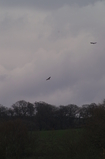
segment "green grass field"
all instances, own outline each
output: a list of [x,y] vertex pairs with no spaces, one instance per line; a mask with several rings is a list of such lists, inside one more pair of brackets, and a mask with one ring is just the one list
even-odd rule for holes
[[54,158],[61,159],[96,159],[100,159],[99,156],[98,151],[91,146],[93,145],[89,145],[88,142],[85,142],[83,136],[83,129],[72,129],[68,130],[60,130],[44,131],[34,132],[29,135],[31,135],[35,137],[35,140],[33,144],[33,157],[23,158],[26,159],[56,159]]

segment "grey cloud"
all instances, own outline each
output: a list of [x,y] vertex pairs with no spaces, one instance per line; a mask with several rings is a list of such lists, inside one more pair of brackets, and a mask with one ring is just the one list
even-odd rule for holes
[[[98,100],[99,100],[99,98],[95,99],[96,95],[97,97],[103,86],[103,83],[101,87],[100,85],[100,81],[103,77],[104,70],[102,70],[104,63],[102,65],[102,60],[100,59],[98,62],[99,57],[99,56],[94,59],[94,61],[92,60],[88,60],[92,57],[90,56],[89,56],[87,61],[83,61],[82,59],[79,63],[70,64],[70,61],[69,56],[65,55],[63,58],[63,61],[59,63],[55,63],[55,60],[50,61],[50,64],[43,63],[43,65],[39,67],[38,64],[37,67],[41,69],[36,70],[36,69],[33,71],[34,66],[27,69],[27,73],[26,73],[20,69],[18,73],[15,69],[14,72],[13,76],[9,79],[8,78],[9,84],[8,82],[5,88],[5,97],[9,98],[9,99],[13,97],[18,100],[23,98],[25,101],[25,99],[29,99],[33,101],[38,100],[43,100],[50,103],[59,105],[60,104],[66,104],[70,103],[81,104],[82,102],[87,103],[91,102],[90,101],[94,102]],[[51,75],[52,76],[51,80],[47,82],[46,79],[47,75]],[[103,54],[103,63],[104,61],[105,56]],[[16,79],[12,79],[12,78],[12,77]]]
[[6,80],[7,76],[8,75],[0,75],[0,82],[4,82]]
[[4,1],[0,0],[0,6],[6,6],[6,7],[10,6],[25,7],[29,7],[43,9],[56,9],[62,7],[64,5],[69,5],[78,4],[80,6],[88,5],[89,4],[93,4],[99,0],[91,0],[93,1],[89,0],[88,1],[86,0],[52,0],[54,1],[50,0],[43,0],[45,1],[41,0],[29,0],[31,1],[27,0],[8,0],[10,1],[6,0]]
[[3,20],[0,21],[0,31],[3,35],[4,32],[13,31],[18,31],[20,29],[24,28],[26,24],[25,19],[25,17],[23,17],[15,18],[15,19],[8,15],[5,15],[3,19]]
[[[103,15],[105,14],[104,9],[103,3],[97,3],[97,4],[93,6],[95,7],[91,6],[86,6],[81,9],[81,8],[77,7],[79,6],[73,7],[69,6],[71,7],[66,6],[61,9],[60,9],[56,12],[52,12],[52,14],[46,18],[46,22],[47,20],[50,26],[51,24],[52,28],[52,32],[51,37],[55,40],[63,37],[64,38],[68,36],[72,36],[75,37],[80,33],[88,33],[92,34],[92,35],[97,37],[101,36],[100,38],[104,37],[105,36],[105,32],[104,32],[103,31],[105,26],[104,16]],[[101,34],[100,34],[102,31],[103,33]],[[99,30],[100,27],[100,32]],[[99,9],[100,7],[100,11]]]
[[[78,6],[74,7],[70,6],[65,6],[55,11],[51,11],[47,13],[40,10],[36,12],[29,10],[20,13],[20,8],[16,15],[12,16],[15,11],[11,12],[11,16],[6,15],[4,19],[0,20],[2,37],[0,41],[1,54],[0,55],[0,63],[7,70],[0,69],[3,70],[0,79],[0,103],[9,106],[14,103],[18,100],[24,100],[28,101],[33,102],[40,100],[51,103],[56,105],[73,103],[79,105],[87,103],[100,101],[104,96],[105,92],[104,81],[105,75],[104,71],[105,63],[105,56],[104,52],[105,48],[105,32],[104,34],[105,23],[101,16],[105,13],[105,6],[98,2],[95,6],[87,6],[80,9]],[[89,45],[92,40],[98,41],[96,45]],[[51,76],[51,81],[46,81],[47,76]],[[42,18],[35,18],[38,16]],[[18,0],[17,3],[21,3]],[[43,17],[42,13],[45,14]],[[35,14],[37,16],[34,18]],[[30,14],[27,13],[30,11]],[[49,6],[46,7],[50,8]]]

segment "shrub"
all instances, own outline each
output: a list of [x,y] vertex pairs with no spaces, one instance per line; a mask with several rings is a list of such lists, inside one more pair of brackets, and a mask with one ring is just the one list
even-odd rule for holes
[[28,131],[26,127],[22,122],[21,120],[16,120],[14,121],[7,121],[0,123],[0,155],[2,159],[4,159],[11,158],[15,156],[15,158],[19,158],[27,154],[28,144],[29,138]]

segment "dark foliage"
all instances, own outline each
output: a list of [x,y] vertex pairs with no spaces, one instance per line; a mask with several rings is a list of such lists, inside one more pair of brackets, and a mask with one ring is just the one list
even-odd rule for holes
[[31,143],[32,139],[29,136],[28,131],[26,127],[21,120],[16,120],[12,121],[8,121],[2,122],[0,124],[0,158],[5,159],[15,157],[15,158],[19,158],[30,154],[31,153],[30,149],[32,148],[32,141]]
[[[63,105],[58,107],[44,102],[36,102],[33,104],[23,100],[15,103],[9,108],[0,105],[0,157],[3,159],[21,158],[27,156],[32,156],[48,155],[52,154],[52,156],[62,154],[64,158],[70,158],[74,159],[78,158],[78,154],[82,158],[98,158],[99,156],[104,159],[105,147],[105,100],[100,104],[96,105],[95,103],[84,105],[81,107],[76,106],[78,105],[71,104],[64,106]],[[72,136],[68,133],[63,137],[55,140],[55,131],[49,131],[49,137],[48,142],[44,141],[44,142],[40,140],[37,130],[51,130],[68,129],[75,130],[73,129],[79,130],[81,127],[83,130],[81,138],[76,140],[74,135],[72,132]],[[40,155],[40,149],[42,145],[41,153]],[[95,154],[97,149],[97,155]],[[37,149],[39,145],[39,150]],[[58,143],[60,144],[58,147]]]
[[[95,103],[84,105],[81,107],[76,106],[78,105],[71,104],[64,106],[62,105],[58,107],[44,102],[35,102],[33,105],[32,103],[22,100],[17,102],[10,107],[8,108],[1,105],[0,106],[0,121],[5,121],[12,120],[21,119],[30,131],[39,130],[56,130],[61,129],[78,128],[83,127],[85,126],[88,119],[92,119],[91,118],[94,114],[94,110],[100,106],[100,104],[96,105]],[[101,105],[101,106],[105,104],[105,102],[104,101]]]

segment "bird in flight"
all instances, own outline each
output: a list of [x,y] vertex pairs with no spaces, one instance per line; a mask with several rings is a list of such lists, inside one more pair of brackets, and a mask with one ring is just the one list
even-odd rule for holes
[[90,42],[90,44],[96,44],[98,42]]
[[49,77],[45,80],[50,80],[51,77]]

